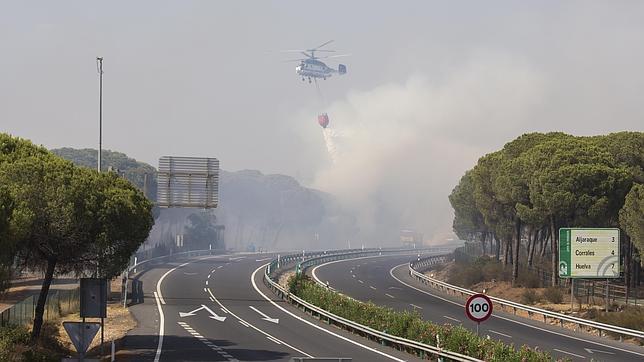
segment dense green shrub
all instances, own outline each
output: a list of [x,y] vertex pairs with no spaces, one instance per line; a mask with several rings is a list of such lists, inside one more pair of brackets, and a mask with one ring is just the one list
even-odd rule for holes
[[457,352],[488,361],[552,361],[548,354],[523,346],[518,352],[514,347],[495,340],[478,337],[472,332],[460,326],[448,325],[439,325],[423,320],[418,313],[409,311],[397,312],[392,309],[354,300],[321,287],[305,276],[303,277],[292,277],[289,281],[290,292],[311,303],[336,315],[386,333],[432,345],[438,344],[435,336],[439,336],[441,347]]
[[563,302],[563,294],[559,288],[555,287],[547,287],[543,292],[543,298],[544,298],[551,303],[555,304],[559,304]]

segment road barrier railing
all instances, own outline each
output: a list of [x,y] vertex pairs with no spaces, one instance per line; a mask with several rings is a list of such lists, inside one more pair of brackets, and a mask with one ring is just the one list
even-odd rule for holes
[[[585,319],[559,313],[495,297],[489,296],[495,306],[495,311],[499,306],[502,311],[509,311],[516,315],[519,310],[527,313],[529,317],[536,315],[541,315],[545,324],[549,319],[558,321],[560,326],[564,328],[564,323],[569,323],[576,326],[575,330],[585,328],[598,331],[600,337],[607,332],[619,335],[621,341],[625,335],[644,341],[644,331],[635,330]],[[445,293],[467,298],[477,292],[441,281],[433,278],[419,271],[428,266],[426,259],[430,259],[434,257],[428,257],[415,262],[410,263],[408,267],[410,275],[422,283]]]
[[[306,301],[292,294],[273,279],[271,274],[275,273],[276,269],[270,269],[267,265],[263,278],[265,284],[281,298],[286,300],[293,304],[303,311],[329,323],[382,344],[390,346],[402,351],[413,353],[422,358],[429,356],[445,357],[455,361],[481,361],[481,360],[441,348],[385,333],[333,314]],[[309,267],[337,260],[358,258],[368,256],[404,254],[413,254],[414,252],[427,251],[432,249],[372,249],[368,250],[363,250],[325,252],[321,255],[313,256],[309,259],[305,258],[297,265],[302,273]],[[270,263],[275,268],[278,264],[277,259]],[[280,267],[284,269],[286,265],[280,260]],[[438,252],[438,248],[432,250]],[[299,254],[300,260],[303,256]]]

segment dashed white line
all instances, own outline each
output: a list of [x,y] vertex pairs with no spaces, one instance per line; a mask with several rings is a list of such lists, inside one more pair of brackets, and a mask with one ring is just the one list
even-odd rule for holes
[[210,274],[206,277],[209,279],[210,279],[212,274]]
[[488,330],[489,332],[503,336],[509,338],[513,338],[512,336],[499,332],[492,330]]
[[555,351],[566,354],[574,356],[582,359],[586,359],[586,357],[584,356],[579,355],[574,353],[565,351],[564,350],[556,349],[552,349]]
[[376,290],[377,289],[373,286],[369,286],[372,290]]
[[448,316],[446,316],[444,315],[443,317],[450,320],[460,323],[462,322],[458,319]]
[[359,283],[364,284],[364,282],[362,280],[358,280]]
[[206,279],[205,285],[208,286],[209,281],[207,280]]
[[199,340],[212,350],[218,353],[222,357],[226,358],[229,361],[238,361],[231,355],[229,353],[213,343],[190,327],[187,323],[181,322],[176,322],[181,326],[193,336]]
[[385,293],[386,297],[387,295],[388,297],[394,299],[392,298],[396,298],[392,295],[387,293]]
[[221,265],[216,268],[219,269],[223,267],[223,265]]
[[423,309],[423,308],[419,306],[414,304],[410,304],[410,306],[411,306],[418,309]]

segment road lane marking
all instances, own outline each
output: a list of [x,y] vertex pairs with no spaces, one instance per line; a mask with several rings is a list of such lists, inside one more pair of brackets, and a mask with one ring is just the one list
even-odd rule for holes
[[223,268],[223,265],[221,265],[216,268],[218,269]]
[[[603,344],[598,342],[576,337],[562,333],[550,330],[532,325],[508,318],[493,314],[492,317],[507,321],[527,327],[542,331],[548,333],[591,344],[600,346],[619,351],[637,355],[644,356],[644,353],[637,352],[617,347]],[[404,263],[391,268],[389,273],[391,277],[400,283],[410,288],[443,301],[462,307],[464,305],[439,296],[411,285],[405,282],[393,275],[393,270],[402,266],[408,266],[408,263]]]
[[574,356],[579,358],[586,359],[586,357],[584,356],[579,355],[574,353],[565,351],[564,350],[556,349],[557,348],[553,349],[555,351],[566,354]]
[[597,352],[606,354],[610,354],[612,355],[616,353],[605,351],[599,350],[587,348],[583,348],[590,354],[594,354],[592,353]]
[[258,259],[254,260],[257,262],[261,262],[273,259],[269,257],[270,258]]
[[394,298],[396,298],[392,295],[387,293],[385,293],[385,295],[393,299]]
[[[154,294],[158,309],[160,318],[159,327],[159,338],[156,352],[154,362],[158,362],[159,361],[162,349],[164,333],[164,316],[163,311],[161,305],[160,298],[157,292],[154,292]],[[157,289],[159,289],[159,284],[157,284]]]
[[267,315],[256,308],[252,306],[249,306],[249,308],[261,315],[263,320],[277,324],[279,323],[279,319],[277,318],[271,318]]
[[250,327],[250,325],[244,321],[240,320],[238,320],[238,322],[246,327]]
[[188,324],[178,322],[178,324],[188,331],[190,334],[212,350],[228,361],[238,361],[232,356],[227,352],[203,336],[199,333],[194,331]]
[[364,282],[362,280],[358,280],[359,283],[364,284]]
[[450,320],[460,323],[462,322],[458,319],[448,316],[446,316],[444,315],[443,317]]
[[161,292],[161,285],[166,276],[168,275],[175,270],[186,265],[190,263],[191,262],[187,262],[180,265],[169,270],[161,276],[161,277],[158,281],[156,287],[156,292],[161,302],[161,304],[165,305],[166,303]]
[[212,274],[210,274],[206,277],[209,279],[211,278]]
[[210,281],[206,280],[205,285],[208,286],[208,282]]
[[503,336],[509,338],[513,338],[512,336],[499,332],[492,330],[488,330],[489,332]]
[[[220,308],[224,313],[229,314],[228,310],[226,308],[222,307]],[[211,296],[210,298],[214,303],[215,301]]]
[[369,286],[372,290],[376,290],[377,289],[373,286]]
[[[278,340],[284,345],[310,358],[313,358],[313,356],[275,337],[261,329],[246,321],[241,318],[226,308],[230,315],[237,319],[246,323],[251,328],[265,335],[265,336],[269,336],[274,338]],[[225,307],[214,295],[210,289],[207,290],[210,295],[221,308],[225,308]]]
[[281,345],[281,343],[277,340],[271,337],[267,337],[267,339],[268,339],[279,345]]
[[398,358],[390,355],[386,353],[375,349],[343,336],[321,327],[301,317],[294,314],[278,304],[272,300],[261,291],[258,287],[255,281],[255,277],[258,272],[259,271],[265,268],[268,264],[265,264],[255,269],[251,276],[251,282],[256,292],[275,307],[295,318],[317,329],[350,343],[360,347],[396,361],[403,362],[405,361]]
[[414,304],[410,304],[410,306],[411,306],[418,309],[423,309],[423,308],[419,306]]

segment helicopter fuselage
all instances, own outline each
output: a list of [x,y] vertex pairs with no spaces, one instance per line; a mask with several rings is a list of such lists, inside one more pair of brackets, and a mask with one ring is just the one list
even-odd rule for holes
[[296,68],[296,73],[303,78],[320,78],[325,79],[330,77],[334,74],[338,73],[338,70],[329,67],[324,63],[318,60],[314,59],[308,59],[302,61]]

